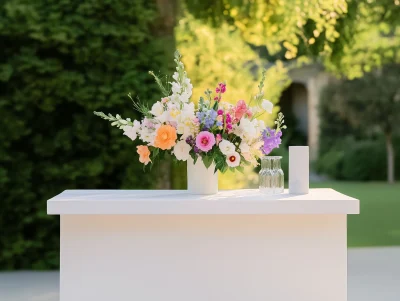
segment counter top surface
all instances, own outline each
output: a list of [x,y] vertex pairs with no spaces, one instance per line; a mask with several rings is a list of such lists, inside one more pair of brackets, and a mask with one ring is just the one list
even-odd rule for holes
[[214,195],[192,195],[183,190],[67,190],[47,201],[47,213],[51,215],[76,214],[121,214],[144,215],[175,215],[190,214],[219,215],[231,214],[235,215],[262,214],[359,214],[359,200],[340,193],[332,189],[322,188],[318,189],[311,189],[307,195],[297,195],[289,194],[287,190],[282,194],[276,195],[267,195],[260,193],[258,189],[226,190]]

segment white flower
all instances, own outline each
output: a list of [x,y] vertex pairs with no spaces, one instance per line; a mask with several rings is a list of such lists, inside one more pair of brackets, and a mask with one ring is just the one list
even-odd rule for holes
[[242,118],[239,125],[234,131],[234,133],[243,139],[250,140],[256,138],[258,134],[257,130],[257,126],[258,122],[256,119],[252,121],[246,118]]
[[179,160],[183,161],[187,161],[190,156],[189,153],[191,149],[191,146],[183,140],[180,141],[175,144],[173,151],[173,152],[176,158]]
[[190,95],[192,94],[193,85],[190,83],[190,79],[186,78],[184,84],[185,84],[185,88],[186,92]]
[[156,121],[157,120],[161,123],[163,123],[169,121],[170,118],[169,111],[164,111],[160,116],[156,117]]
[[235,151],[235,145],[229,141],[227,140],[223,140],[219,143],[219,147],[222,153],[225,155],[236,152]]
[[239,148],[242,154],[243,153],[250,153],[250,145],[243,141],[242,141],[239,146]]
[[253,153],[257,153],[259,152],[261,147],[263,146],[264,142],[265,141],[259,140],[257,141],[255,141],[251,146],[250,152],[251,151]]
[[181,91],[181,85],[179,83],[173,82],[170,84],[172,85],[171,90],[172,88],[172,93],[175,94],[179,94]]
[[185,103],[183,106],[182,110],[181,115],[183,119],[190,118],[194,118],[195,116],[195,107],[193,102],[189,103]]
[[177,122],[177,121],[179,118],[181,114],[181,110],[174,108],[176,109],[171,109],[169,112],[169,121]]
[[159,101],[155,103],[154,103],[150,112],[152,114],[157,117],[158,117],[163,114],[164,110],[164,108],[163,104]]
[[122,134],[125,135],[131,139],[132,141],[136,140],[137,136],[137,128],[136,128],[133,126],[124,126],[123,129],[124,133]]
[[179,76],[178,72],[174,72],[173,76],[171,77],[176,81],[178,81]]
[[240,126],[236,124],[236,125],[233,126],[233,133],[237,136],[243,139],[244,131],[243,127]]
[[184,120],[179,120],[177,124],[177,133],[181,135],[182,135],[181,139],[185,139],[189,136],[194,135],[194,131],[195,127],[193,121],[189,118],[188,118]]
[[186,91],[185,89],[185,91],[181,93],[178,97],[179,101],[182,103],[188,103],[189,101],[189,99],[191,95],[191,91]]
[[156,131],[152,129],[146,128],[148,127],[144,127],[139,131],[140,137],[140,139],[145,142],[152,144],[154,141],[156,135]]
[[139,121],[135,120],[133,122],[133,127],[135,128],[136,132],[140,129],[141,123]]
[[236,152],[232,152],[234,153],[227,154],[226,161],[229,167],[236,167],[240,165],[240,155]]
[[187,88],[192,89],[193,86],[192,86],[189,78],[185,78],[184,80],[184,84]]
[[272,102],[268,101],[270,100],[263,99],[262,103],[261,105],[264,110],[271,114],[273,109],[273,105]]
[[262,132],[265,128],[265,122],[262,120],[258,120],[257,129],[258,132]]

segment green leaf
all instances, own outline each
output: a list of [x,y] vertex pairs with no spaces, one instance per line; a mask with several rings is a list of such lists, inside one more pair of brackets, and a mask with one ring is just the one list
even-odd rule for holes
[[213,162],[213,157],[209,156],[204,156],[203,158],[203,162],[206,168],[208,169],[211,165]]
[[236,166],[236,170],[240,172],[240,173],[244,173],[244,167],[242,166],[238,166],[237,168]]
[[159,152],[159,148],[154,148],[153,152],[152,150],[153,158],[156,158],[158,156]]
[[221,170],[222,173],[226,173],[227,169],[228,171],[228,166],[226,165],[225,164]]
[[214,103],[213,110],[217,110],[218,109],[218,105],[219,103],[217,101]]

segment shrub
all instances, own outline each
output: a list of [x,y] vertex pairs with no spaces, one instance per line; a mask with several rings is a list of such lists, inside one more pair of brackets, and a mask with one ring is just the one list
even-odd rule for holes
[[164,62],[172,61],[173,45],[172,35],[166,39],[156,38],[151,28],[157,16],[155,1],[138,0],[90,1],[6,1],[0,8],[0,38],[3,53],[0,57],[0,106],[1,110],[0,129],[0,183],[1,199],[0,228],[0,269],[43,269],[56,268],[58,264],[59,230],[58,218],[46,216],[46,200],[65,189],[150,187],[152,174],[142,175],[142,166],[135,155],[136,147],[117,130],[92,114],[93,110],[105,110],[135,117],[126,94],[140,95],[143,100],[154,101],[156,88],[146,71],[167,67]]
[[345,180],[356,181],[363,181],[380,180],[384,181],[386,178],[386,155],[384,141],[370,141],[360,141],[349,146],[349,149],[345,151],[345,155],[343,159],[343,177]]
[[319,158],[315,165],[316,171],[319,173],[327,175],[335,179],[340,180],[344,180],[343,171],[343,162],[345,153],[343,150],[339,150],[334,148],[321,156]]
[[[316,164],[317,172],[327,175],[332,178],[338,180],[363,181],[382,181],[386,180],[386,167],[387,161],[386,154],[384,139],[355,141],[351,139],[347,139],[336,143],[331,149],[320,156]],[[400,158],[400,137],[395,139],[394,139],[396,147],[395,150],[396,158]],[[396,174],[400,177],[400,165],[399,162],[396,166]]]

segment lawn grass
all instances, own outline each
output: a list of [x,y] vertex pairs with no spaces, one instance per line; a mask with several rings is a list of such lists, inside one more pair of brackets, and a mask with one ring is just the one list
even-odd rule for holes
[[323,182],[319,183],[310,183],[311,188],[329,187],[350,196],[354,197],[360,200],[360,215],[348,215],[348,247],[354,247],[381,246],[389,246],[400,245],[400,182],[393,185],[384,183],[372,182],[366,182],[362,183],[356,182]]

